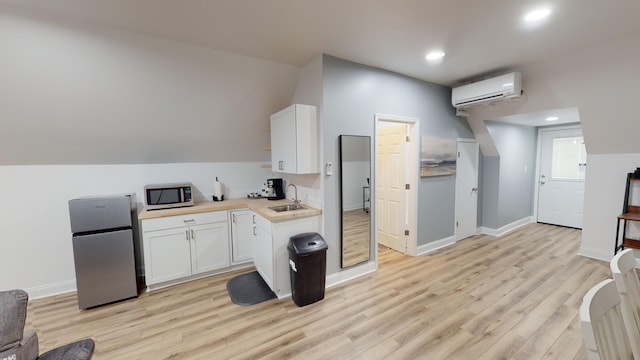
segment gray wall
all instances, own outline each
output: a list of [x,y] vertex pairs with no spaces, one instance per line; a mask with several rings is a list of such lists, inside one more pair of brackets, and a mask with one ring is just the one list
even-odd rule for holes
[[[342,134],[371,136],[374,147],[373,137],[375,133],[374,113],[418,118],[421,135],[454,138],[474,138],[465,119],[457,118],[450,102],[450,88],[426,82],[383,70],[362,65],[326,55],[323,58],[323,109],[322,122],[324,162],[331,162],[335,165],[339,163],[338,136]],[[421,179],[418,190],[418,245],[442,239],[453,235],[455,176]],[[329,242],[329,246],[340,246],[340,225],[339,176],[324,176],[324,198],[325,236]],[[328,259],[328,273],[339,271],[339,259]]]
[[537,129],[533,127],[523,126],[491,121],[487,121],[486,125],[498,151],[500,157],[483,157],[484,169],[483,173],[482,208],[482,226],[495,229],[533,215],[533,198],[536,157]]
[[499,222],[499,187],[500,181],[499,177],[500,171],[500,156],[482,156],[480,160],[482,172],[480,179],[480,195],[479,199],[480,205],[480,218],[479,225],[491,229],[496,229],[500,227]]

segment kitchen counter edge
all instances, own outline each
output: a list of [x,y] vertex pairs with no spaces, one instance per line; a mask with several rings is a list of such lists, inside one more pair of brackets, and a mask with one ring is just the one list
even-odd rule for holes
[[142,220],[207,212],[241,209],[250,209],[272,222],[278,222],[313,216],[321,215],[322,211],[304,204],[305,209],[283,212],[275,212],[268,207],[283,205],[293,204],[292,200],[275,200],[259,199],[239,198],[237,199],[230,199],[218,202],[204,202],[196,203],[194,206],[159,210],[143,210],[138,215],[138,219]]

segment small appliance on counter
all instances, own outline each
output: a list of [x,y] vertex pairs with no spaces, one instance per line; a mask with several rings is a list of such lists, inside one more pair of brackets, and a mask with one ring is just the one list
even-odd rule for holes
[[261,195],[267,191],[265,190],[263,190],[261,194],[261,192],[252,192],[248,194],[247,193],[247,198],[252,199],[261,199],[267,197],[265,196]]
[[268,200],[276,200],[285,199],[285,195],[283,183],[283,178],[272,178],[267,180],[266,184],[267,186],[267,196]]
[[164,184],[148,185],[144,187],[145,199],[145,205],[147,210],[152,210],[173,208],[180,207],[193,206],[194,202],[192,196],[192,191],[193,185],[190,183],[175,183],[171,184]]
[[141,247],[138,234],[135,194],[78,198],[69,201],[69,208],[76,279],[78,306],[83,309],[138,296],[138,292],[144,285]]
[[213,188],[213,201],[222,201],[224,200],[224,196],[222,188],[222,183],[220,182],[219,181],[217,176]]

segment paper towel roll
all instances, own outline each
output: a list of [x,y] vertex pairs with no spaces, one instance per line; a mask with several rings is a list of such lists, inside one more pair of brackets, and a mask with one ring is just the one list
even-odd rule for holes
[[213,200],[216,201],[223,201],[223,197],[224,197],[222,189],[222,183],[218,181],[218,179],[216,176],[216,182],[214,183],[213,190]]

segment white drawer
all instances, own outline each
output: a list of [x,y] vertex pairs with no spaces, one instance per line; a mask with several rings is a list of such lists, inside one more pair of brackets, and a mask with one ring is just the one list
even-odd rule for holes
[[270,234],[271,234],[271,222],[263,217],[253,212],[252,215],[252,224],[255,225],[259,226],[264,230]]
[[228,218],[227,211],[217,211],[213,212],[196,213],[185,215],[173,216],[142,220],[142,231],[144,232],[191,226],[219,222],[226,222]]

